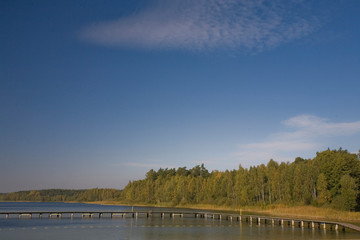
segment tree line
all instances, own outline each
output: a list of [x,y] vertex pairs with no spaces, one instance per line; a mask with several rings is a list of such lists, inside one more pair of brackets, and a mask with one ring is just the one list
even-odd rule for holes
[[219,171],[215,170],[210,172],[202,164],[189,169],[185,167],[167,169],[151,170],[146,173],[146,177],[142,180],[130,181],[123,190],[111,189],[65,190],[60,189],[25,191],[0,195],[0,201],[78,201],[82,202],[99,201],[117,201],[130,204],[160,204],[165,203],[172,206],[177,206],[193,204],[211,204],[221,206],[239,207],[256,205],[263,206],[274,204],[299,205],[297,204],[330,207],[345,210],[360,211],[360,153],[356,155],[340,148],[339,150],[328,150],[317,153],[315,158],[311,159],[296,158],[293,163],[283,162],[279,163],[271,159],[268,163],[248,168],[244,168],[240,165],[238,169],[234,170]]
[[53,189],[43,190],[20,191],[18,192],[3,194],[0,195],[0,201],[26,201],[49,202],[67,202],[74,201],[81,202],[104,201],[120,201],[121,191],[116,189],[105,189],[93,188],[95,189],[81,190]]
[[129,182],[121,194],[121,200],[131,204],[142,203],[148,203],[152,204],[169,203],[174,206],[192,204],[212,204],[220,206],[229,206],[236,207],[256,205],[262,206],[280,203],[290,205],[300,204],[330,207],[345,210],[360,210],[360,165],[359,156],[342,149],[332,150],[328,150],[318,153],[314,159],[305,159],[298,157],[291,163],[281,163],[271,160],[266,164],[251,167],[247,169],[240,166],[237,170],[215,171],[210,172],[202,165],[188,170],[184,168],[151,170],[147,172],[145,179]]

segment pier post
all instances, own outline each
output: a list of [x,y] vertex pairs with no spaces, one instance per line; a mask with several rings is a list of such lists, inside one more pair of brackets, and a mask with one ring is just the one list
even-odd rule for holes
[[22,213],[19,214],[19,218],[20,220],[23,215],[26,216],[24,215],[28,216],[29,219],[33,218],[32,217],[32,213],[26,213],[28,214]]
[[281,224],[283,227],[284,223],[284,220],[282,218],[281,220]]
[[312,228],[315,228],[315,224],[316,223],[312,222],[311,223]]
[[295,224],[294,220],[291,221],[292,226],[296,225]]
[[301,221],[301,227],[304,228],[304,221]]

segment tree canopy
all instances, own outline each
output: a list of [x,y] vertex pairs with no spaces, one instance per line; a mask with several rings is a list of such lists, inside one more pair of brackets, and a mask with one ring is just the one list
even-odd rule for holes
[[160,169],[156,171],[152,169],[147,173],[145,179],[130,182],[121,193],[121,200],[130,203],[169,203],[173,205],[190,204],[212,204],[239,207],[247,205],[264,205],[277,203],[288,204],[300,204],[331,207],[346,210],[360,210],[360,161],[357,155],[341,149],[333,150],[328,150],[318,153],[314,159],[304,159],[299,157],[292,163],[278,163],[271,159],[267,165],[262,164],[245,169],[241,166],[236,170],[216,171],[209,172],[203,164],[188,170],[184,167],[173,169]]

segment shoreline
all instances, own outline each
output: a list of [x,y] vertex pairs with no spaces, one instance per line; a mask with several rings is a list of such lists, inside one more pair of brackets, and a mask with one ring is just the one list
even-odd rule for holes
[[356,225],[360,226],[360,212],[348,212],[326,208],[322,208],[310,206],[295,206],[275,205],[264,207],[251,206],[247,206],[242,208],[235,208],[223,206],[219,206],[208,204],[188,205],[184,205],[172,206],[168,204],[133,204],[111,201],[96,201],[94,202],[82,202],[88,204],[111,205],[121,206],[138,207],[160,207],[164,208],[187,209],[193,209],[213,211],[220,211],[229,212],[252,215],[255,214],[260,214],[268,216],[279,217],[284,217],[304,219],[320,220],[333,221],[339,221],[356,224]]
[[[350,223],[360,226],[360,212],[348,212],[327,208],[322,208],[311,206],[300,206],[272,205],[264,207],[256,206],[245,206],[242,208],[237,208],[225,206],[220,206],[209,204],[193,204],[172,206],[170,203],[154,204],[150,204],[140,203],[132,204],[124,202],[114,201],[94,201],[90,202],[74,201],[64,201],[64,203],[82,203],[87,204],[110,205],[118,206],[139,207],[156,207],[163,208],[186,209],[194,209],[212,211],[218,211],[249,215],[258,215],[260,214],[265,216],[293,218],[306,219],[330,221],[338,221]],[[34,201],[0,201],[1,202],[36,202]]]

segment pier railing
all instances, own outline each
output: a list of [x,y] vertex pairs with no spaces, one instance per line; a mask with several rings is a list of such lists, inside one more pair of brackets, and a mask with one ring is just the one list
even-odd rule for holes
[[214,212],[192,211],[16,211],[12,212],[0,212],[0,218],[2,217],[6,219],[16,217],[21,219],[24,218],[81,218],[127,218],[127,217],[134,218],[146,217],[147,218],[153,217],[168,218],[198,218],[233,221],[243,222],[247,222],[250,224],[255,224],[259,225],[263,224],[268,225],[289,226],[294,227],[318,229],[329,229],[337,231],[349,229],[360,232],[360,227],[352,224],[339,222],[312,220],[289,218],[274,217],[268,216],[245,215]]

